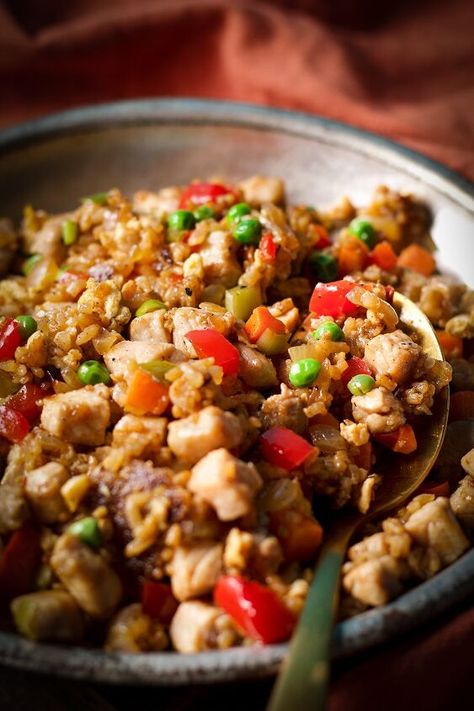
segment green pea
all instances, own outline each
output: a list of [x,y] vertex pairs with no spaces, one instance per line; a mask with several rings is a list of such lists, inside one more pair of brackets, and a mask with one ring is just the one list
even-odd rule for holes
[[250,244],[254,245],[258,244],[262,228],[260,222],[256,219],[242,219],[234,228],[233,236],[235,240],[242,244]]
[[376,240],[375,235],[375,229],[369,221],[359,218],[355,218],[350,223],[348,227],[348,231],[359,238],[360,240],[364,242],[369,249],[373,248]]
[[239,203],[234,205],[228,210],[226,218],[229,225],[240,221],[242,217],[251,213],[251,207],[246,203]]
[[191,211],[183,210],[177,210],[169,215],[168,220],[168,225],[169,229],[178,231],[189,230],[193,229],[195,225],[195,217]]
[[311,334],[314,339],[318,340],[328,338],[328,340],[335,341],[335,342],[344,340],[344,334],[341,328],[335,323],[331,321],[329,321],[322,324]]
[[66,246],[70,246],[76,242],[78,235],[78,224],[72,220],[68,219],[63,222],[62,227],[62,236],[63,242]]
[[371,376],[364,374],[358,374],[353,377],[349,382],[347,386],[350,392],[354,395],[362,395],[367,393],[371,391],[375,386],[375,380]]
[[90,201],[97,205],[102,206],[106,204],[108,199],[108,192],[101,192],[90,195],[81,198],[82,202]]
[[43,259],[43,255],[39,254],[33,254],[25,260],[22,266],[23,275],[28,276],[37,264]]
[[108,385],[110,382],[110,375],[105,365],[95,360],[89,360],[82,363],[77,370],[77,374],[80,381],[85,385],[93,385],[101,383]]
[[334,256],[323,252],[313,251],[309,257],[309,263],[314,271],[318,280],[325,283],[334,281],[337,277],[338,273],[338,263]]
[[304,387],[310,385],[317,378],[321,368],[321,363],[313,358],[305,358],[293,363],[290,369],[289,376],[290,383],[296,387]]
[[165,304],[161,300],[155,299],[149,299],[142,303],[135,313],[135,316],[138,317],[142,316],[148,313],[153,312],[157,310],[166,309]]
[[74,522],[74,523],[69,526],[68,531],[71,534],[79,538],[83,542],[92,548],[96,549],[100,548],[102,541],[102,535],[97,520],[93,517],[87,517]]
[[215,217],[216,213],[214,209],[210,206],[202,205],[195,210],[193,214],[196,222],[199,222],[206,219],[210,219]]
[[31,335],[37,331],[38,326],[36,320],[32,316],[28,315],[22,315],[15,317],[18,323],[20,328],[20,332],[23,342],[26,342]]

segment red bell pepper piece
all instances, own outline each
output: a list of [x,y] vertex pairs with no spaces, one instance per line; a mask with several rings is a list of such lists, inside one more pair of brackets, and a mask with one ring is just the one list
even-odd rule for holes
[[164,624],[169,624],[175,613],[179,603],[173,595],[171,589],[170,585],[158,581],[145,580],[142,586],[141,596],[142,608],[144,613]]
[[22,413],[15,410],[10,407],[4,405],[0,407],[0,435],[13,443],[17,443],[23,440],[30,428],[30,424],[26,418]]
[[419,494],[431,494],[435,496],[440,496],[449,497],[450,493],[450,488],[449,483],[450,482],[446,481],[441,483],[430,482],[426,482],[422,484],[420,488],[417,492]]
[[323,283],[318,283],[315,287],[309,305],[310,311],[320,316],[326,315],[334,318],[338,318],[346,316],[354,316],[359,312],[359,307],[348,300],[345,296],[355,287],[354,283],[344,280],[340,280],[335,282]]
[[326,229],[322,225],[314,224],[310,224],[309,228],[310,232],[315,236],[315,242],[313,247],[319,250],[323,249],[331,245],[331,241],[328,233]]
[[232,189],[224,185],[212,183],[195,183],[190,185],[185,189],[180,198],[179,207],[181,209],[186,209],[192,206],[198,206],[215,202],[219,196],[226,195],[230,193],[235,193]]
[[260,438],[260,445],[261,451],[265,459],[270,463],[274,465],[290,471],[300,466],[315,449],[309,442],[286,427],[276,426],[266,431]]
[[276,262],[277,252],[278,248],[272,237],[271,233],[265,233],[262,237],[260,241],[259,247],[262,255],[262,259],[266,262],[272,264]]
[[37,569],[41,561],[40,530],[30,523],[25,523],[23,527],[13,533],[6,546],[0,559],[0,600],[6,601],[30,591],[32,587]]
[[5,318],[0,327],[0,361],[3,361],[13,359],[15,354],[16,348],[21,345],[22,340],[21,337],[21,333],[19,323],[15,319]]
[[280,642],[289,638],[295,625],[295,620],[293,616],[283,603],[271,589],[257,582],[238,576],[223,576],[218,580],[214,590],[214,599],[217,605],[227,612],[249,637],[264,644],[270,644]]
[[342,373],[341,379],[342,383],[346,386],[353,377],[360,374],[372,375],[372,371],[366,362],[362,359],[358,357],[354,356],[348,361],[347,360],[348,365],[347,369]]
[[195,330],[188,332],[185,337],[191,342],[199,357],[203,358],[208,357],[213,357],[216,365],[221,366],[225,375],[237,374],[239,367],[239,352],[236,347],[229,342],[223,335],[214,329],[210,329]]
[[410,454],[416,450],[417,446],[417,440],[413,428],[409,424],[404,424],[392,432],[375,434],[374,439],[394,452],[404,454]]
[[35,421],[39,416],[42,408],[38,405],[38,401],[43,399],[46,394],[45,390],[40,386],[33,383],[28,383],[23,385],[18,392],[8,398],[7,402],[7,406],[18,412],[20,412],[30,423]]
[[286,331],[284,324],[278,319],[272,315],[267,307],[263,306],[258,306],[253,311],[250,317],[245,324],[245,330],[251,342],[255,344],[267,329],[268,329],[278,334],[284,334]]
[[319,523],[314,518],[296,510],[287,509],[285,510],[269,512],[270,524],[269,529],[278,539],[283,549],[285,555],[285,559],[289,561],[304,561],[314,558],[322,542],[323,530]]

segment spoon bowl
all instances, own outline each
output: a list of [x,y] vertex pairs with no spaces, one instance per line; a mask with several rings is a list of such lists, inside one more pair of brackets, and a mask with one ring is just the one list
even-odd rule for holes
[[[288,711],[291,707],[301,711],[322,711],[325,707],[330,668],[329,659],[330,640],[338,603],[340,573],[348,543],[359,526],[374,517],[390,511],[401,505],[420,485],[430,472],[437,459],[442,446],[447,426],[449,407],[449,388],[445,387],[436,396],[431,416],[420,420],[417,430],[418,448],[410,455],[391,454],[389,461],[383,472],[382,482],[377,489],[374,504],[369,513],[362,514],[355,510],[348,510],[337,516],[327,532],[317,563],[314,576],[303,611],[291,642],[288,655],[276,684],[267,711]],[[443,355],[433,328],[427,317],[411,300],[396,291],[393,298],[393,304],[399,316],[401,328],[415,338],[425,353],[437,360],[443,360]]]

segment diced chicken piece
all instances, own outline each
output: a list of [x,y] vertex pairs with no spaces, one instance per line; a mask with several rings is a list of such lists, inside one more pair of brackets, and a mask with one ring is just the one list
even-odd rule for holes
[[170,343],[160,343],[136,340],[138,341],[122,341],[113,346],[104,356],[104,361],[114,380],[118,380],[127,379],[129,372],[131,366],[137,363],[145,363],[154,360],[165,360],[178,363],[184,360],[183,355],[176,350]]
[[258,388],[269,388],[277,386],[278,380],[276,370],[271,360],[258,350],[242,343],[236,345],[240,354],[239,375],[245,383],[251,387]]
[[241,442],[243,437],[242,427],[238,418],[232,412],[226,412],[215,406],[209,406],[187,417],[170,422],[168,426],[168,445],[175,455],[188,464],[194,464],[211,451],[225,446],[230,449],[237,447]]
[[24,460],[22,448],[18,445],[13,445],[8,455],[8,461],[4,476],[0,482],[0,534],[4,534],[10,531],[18,530],[27,519],[30,513],[28,503],[25,496],[23,481],[24,475]]
[[290,389],[282,384],[282,393],[269,397],[263,402],[261,410],[261,417],[264,428],[268,429],[274,426],[281,426],[286,427],[300,434],[303,433],[307,425],[307,418],[304,412],[304,405],[298,396]]
[[60,580],[81,608],[92,617],[101,619],[109,617],[119,603],[122,596],[122,586],[120,580],[115,572],[99,553],[94,552],[91,548],[74,535],[67,533],[60,536],[55,544],[50,562],[53,569]]
[[466,473],[474,477],[474,448],[473,448],[463,456],[461,460],[461,464]]
[[365,423],[372,434],[390,432],[402,425],[405,421],[402,405],[390,391],[382,387],[378,387],[363,395],[352,397],[352,405],[353,417],[355,421]]
[[84,623],[81,611],[73,598],[68,592],[61,590],[46,590],[28,594],[15,598],[11,604],[12,615],[16,626],[20,634],[34,641],[41,641],[71,643],[78,643],[82,640],[84,632]]
[[280,178],[272,177],[265,177],[257,175],[249,178],[241,182],[238,187],[242,190],[245,202],[255,206],[259,206],[265,203],[281,204],[284,200],[284,182]]
[[189,331],[210,328],[214,329],[225,336],[228,335],[235,321],[234,316],[229,312],[220,314],[201,309],[190,307],[184,307],[176,309],[172,315],[173,325],[173,340],[175,347],[192,357],[196,357],[196,353],[191,343],[185,337]]
[[138,191],[134,194],[132,206],[134,212],[140,215],[150,215],[155,218],[159,219],[178,209],[181,191],[178,187],[167,187],[156,193],[144,190]]
[[37,519],[44,523],[52,523],[66,519],[69,515],[68,509],[64,500],[61,494],[61,487],[69,479],[69,472],[63,465],[57,462],[52,461],[36,469],[26,472],[25,479],[25,492],[31,505]]
[[128,414],[122,417],[114,427],[112,445],[114,447],[126,447],[133,450],[133,455],[137,457],[141,457],[145,458],[159,451],[165,439],[167,420],[163,418],[139,416]]
[[62,261],[65,253],[65,248],[62,239],[62,225],[65,219],[71,218],[71,214],[61,214],[50,218],[45,221],[41,229],[36,232],[28,234],[25,238],[25,251],[32,254],[40,254],[45,257],[53,257],[59,265]]
[[468,474],[460,482],[457,488],[450,497],[450,502],[451,508],[457,518],[466,529],[471,531],[474,530],[474,478]]
[[228,288],[236,285],[241,273],[241,268],[235,255],[236,247],[236,242],[230,233],[226,231],[219,230],[210,233],[199,253],[204,271],[204,278],[207,284],[220,284]]
[[429,502],[413,513],[405,524],[405,528],[417,543],[429,547],[435,551],[443,565],[448,565],[457,559],[469,546],[469,542],[450,508],[448,498],[439,497],[433,501]]
[[214,543],[201,543],[191,547],[178,547],[175,553],[172,562],[171,585],[173,594],[180,601],[202,596],[211,591],[222,571],[222,563],[223,545]]
[[402,580],[405,569],[405,565],[388,554],[376,559],[371,559],[354,566],[350,566],[349,571],[343,577],[343,588],[355,598],[368,605],[377,606],[385,604],[402,592]]
[[165,324],[166,315],[167,313],[165,309],[160,309],[135,318],[130,322],[130,339],[133,341],[138,341],[152,343],[170,343],[171,339],[171,334]]
[[252,512],[254,495],[263,487],[261,477],[253,464],[243,462],[233,456],[226,449],[222,448],[209,453],[193,467],[191,477],[188,483],[188,488],[210,504],[215,510],[220,520],[225,521],[231,521]]
[[208,640],[213,634],[215,630],[215,623],[221,612],[218,608],[200,601],[188,601],[180,604],[173,618],[170,628],[170,635],[174,647],[178,652],[185,653],[190,653],[202,651],[209,648]]
[[166,648],[168,643],[168,637],[162,625],[145,614],[140,603],[134,603],[120,610],[111,621],[107,634],[105,645],[105,650],[133,653],[152,651],[160,651]]
[[407,335],[400,330],[396,330],[391,333],[380,334],[366,343],[364,358],[368,365],[379,375],[386,375],[399,384],[406,382],[410,377],[422,354],[422,348]]
[[106,429],[110,420],[110,407],[108,399],[108,389],[102,385],[96,386],[87,386],[81,389],[60,394],[45,398],[41,415],[41,424],[43,428],[52,434],[70,443],[97,446],[104,443]]
[[281,546],[276,537],[245,531],[235,527],[230,530],[225,541],[224,562],[226,573],[233,575],[243,574],[249,571],[255,572],[263,579],[272,574],[276,573],[284,558]]
[[286,298],[268,307],[271,314],[282,322],[289,333],[293,332],[297,328],[300,319],[299,314],[299,309],[295,306],[292,298]]
[[368,443],[370,436],[366,423],[355,423],[347,419],[340,423],[340,432],[342,436],[348,443],[358,447],[360,447]]

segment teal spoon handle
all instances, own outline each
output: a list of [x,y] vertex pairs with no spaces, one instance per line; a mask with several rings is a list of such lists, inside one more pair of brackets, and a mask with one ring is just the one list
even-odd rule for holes
[[310,587],[304,608],[290,646],[288,657],[274,687],[267,711],[290,711],[295,708],[299,711],[325,711],[330,672],[330,645],[334,620],[338,603],[340,574],[348,542],[355,528],[355,521],[351,518],[340,522],[331,532],[321,550],[313,581]]

